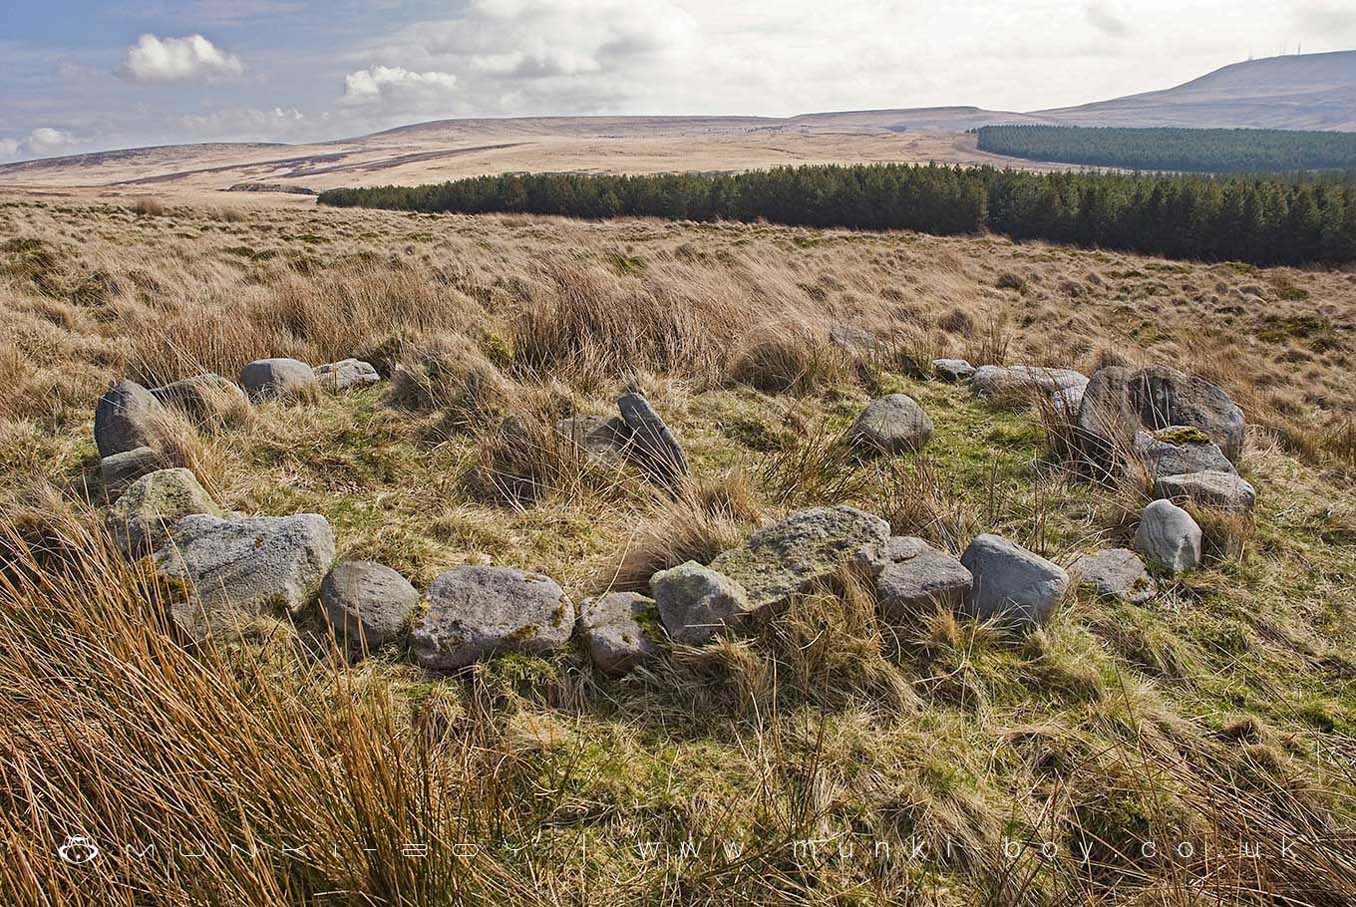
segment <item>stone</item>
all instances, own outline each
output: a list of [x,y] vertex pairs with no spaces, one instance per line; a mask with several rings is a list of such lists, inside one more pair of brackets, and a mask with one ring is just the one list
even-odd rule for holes
[[1242,452],[1245,434],[1245,420],[1242,411],[1221,388],[1203,379],[1161,366],[1134,371],[1123,367],[1112,366],[1099,370],[1089,384],[1079,411],[1077,426],[1081,446],[1093,461],[1112,469],[1128,450],[1133,450],[1136,436],[1141,429],[1152,431],[1186,427],[1198,429],[1219,446],[1224,456],[1235,464]]
[[435,579],[427,591],[428,611],[415,626],[412,636],[412,650],[415,660],[426,669],[446,672],[455,671],[497,654],[512,653],[544,655],[567,644],[575,625],[575,606],[555,581],[546,576],[510,567],[463,565],[444,572]]
[[119,549],[127,558],[136,559],[150,553],[160,544],[180,519],[191,514],[210,514],[220,516],[222,512],[189,469],[173,468],[151,472],[138,479],[110,506],[106,519],[108,529]]
[[830,328],[829,337],[832,344],[849,353],[856,354],[870,353],[878,349],[880,345],[876,337],[868,330],[858,325],[852,324],[837,324]]
[[125,378],[116,383],[101,397],[96,408],[94,426],[96,446],[101,458],[143,447],[158,448],[167,414],[162,404],[142,386]]
[[719,633],[742,630],[747,624],[751,611],[748,594],[739,583],[716,571],[692,560],[676,567],[655,573],[650,580],[651,593],[655,601],[661,623],[671,639],[680,644],[696,646],[706,644]]
[[747,591],[750,607],[759,613],[782,607],[793,595],[806,591],[811,585],[830,579],[842,563],[851,562],[864,546],[884,544],[890,535],[889,523],[875,516],[850,506],[805,508],[752,534],[743,546],[722,553],[711,562],[711,569],[732,579]]
[[953,609],[961,609],[972,592],[973,580],[971,572],[959,560],[915,537],[892,537],[885,546],[886,561],[877,575],[877,595],[883,616],[890,622],[912,621],[939,605]]
[[366,649],[376,649],[399,636],[420,601],[421,595],[403,575],[387,566],[369,561],[344,561],[334,565],[325,576],[320,589],[320,601],[338,637]]
[[316,377],[312,368],[304,362],[289,358],[270,358],[251,362],[241,372],[240,381],[250,399],[255,401],[285,398],[296,393],[301,393],[316,385]]
[[612,460],[625,446],[630,433],[623,419],[619,416],[608,419],[596,416],[581,415],[557,421],[555,428],[557,432],[594,457],[603,460]]
[[1205,471],[1236,472],[1235,468],[1217,445],[1198,429],[1175,426],[1155,433],[1140,431],[1136,433],[1133,446],[1136,458],[1144,464],[1146,473],[1152,478]]
[[1075,384],[1057,389],[1050,393],[1050,401],[1057,415],[1073,421],[1077,417],[1086,388],[1086,384]]
[[176,603],[172,615],[182,630],[194,638],[233,626],[236,622],[278,608],[293,612],[301,610],[335,558],[335,537],[329,522],[320,514],[304,513],[281,517],[224,518],[208,514],[195,514],[183,517],[174,526],[167,541],[155,551],[155,560],[162,575],[185,582],[195,591],[195,599]]
[[872,579],[877,578],[885,568],[893,564],[915,557],[930,545],[923,539],[910,536],[891,536],[882,543],[873,541],[861,546],[853,556],[853,565]]
[[1068,573],[1075,583],[1092,588],[1099,597],[1119,599],[1134,604],[1141,604],[1156,596],[1157,584],[1149,574],[1143,561],[1133,550],[1117,548],[1079,557],[1068,567]]
[[940,380],[951,383],[957,383],[971,379],[976,371],[975,367],[964,359],[946,358],[933,359],[934,373]]
[[1004,400],[1017,399],[1042,393],[1048,395],[1067,388],[1087,386],[1089,379],[1077,371],[1066,369],[1035,367],[1022,365],[1008,366],[985,365],[977,368],[971,378],[972,389],[980,396]]
[[619,592],[585,600],[580,610],[578,631],[584,647],[596,667],[610,676],[622,676],[657,654],[662,637],[660,629],[657,603],[652,599],[635,592]]
[[1208,470],[1191,473],[1159,477],[1155,483],[1154,490],[1155,497],[1173,500],[1189,501],[1199,505],[1228,510],[1252,510],[1256,503],[1256,492],[1253,486],[1234,472]]
[[348,358],[337,362],[322,364],[314,369],[315,378],[321,387],[327,390],[338,391],[369,386],[380,381],[380,376],[376,368],[370,363],[353,358]]
[[1189,513],[1165,498],[1150,502],[1144,509],[1135,539],[1135,548],[1150,563],[1173,575],[1193,569],[1201,563],[1202,551],[1202,530]]
[[245,393],[238,385],[215,373],[206,373],[170,383],[161,387],[151,389],[150,393],[165,406],[183,413],[196,425],[223,425],[238,421],[249,411],[249,402]]
[[1027,627],[1045,623],[1066,595],[1070,581],[1066,571],[1052,562],[997,535],[985,534],[977,537],[962,555],[961,562],[973,575],[973,591],[964,610],[972,616],[982,619],[997,619],[1001,622]]
[[875,400],[866,407],[847,431],[846,440],[856,450],[870,453],[891,454],[920,450],[933,434],[933,425],[926,413],[914,399],[904,394],[891,394]]
[[115,499],[132,483],[143,476],[165,468],[170,465],[157,451],[150,447],[140,447],[115,454],[102,458],[100,462],[101,477],[107,496]]
[[618,405],[622,418],[629,431],[629,439],[625,451],[626,455],[657,484],[672,488],[688,474],[689,468],[684,452],[667,424],[643,395],[632,391],[619,398]]

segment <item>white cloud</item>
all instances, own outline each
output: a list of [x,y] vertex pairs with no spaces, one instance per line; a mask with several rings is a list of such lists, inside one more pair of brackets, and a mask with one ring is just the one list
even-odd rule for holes
[[0,159],[9,160],[16,158],[19,155],[20,143],[17,139],[0,139]]
[[121,72],[129,79],[140,82],[167,82],[238,76],[244,73],[244,65],[238,56],[224,52],[202,35],[160,38],[152,34],[145,34],[129,49]]
[[380,104],[395,109],[416,109],[438,104],[452,93],[457,83],[456,75],[438,71],[415,72],[398,66],[392,67],[378,65],[350,73],[345,80],[345,90],[340,102],[347,104]]
[[21,159],[50,157],[72,152],[78,143],[77,139],[69,133],[50,127],[39,127],[34,129],[25,137],[20,139],[10,138],[0,139],[0,159]]

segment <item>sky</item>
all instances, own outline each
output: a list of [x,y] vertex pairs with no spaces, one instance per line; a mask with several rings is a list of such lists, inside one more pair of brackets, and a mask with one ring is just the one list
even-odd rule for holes
[[0,161],[159,144],[218,141],[308,142],[354,136],[403,124],[450,117],[612,114],[748,114],[782,116],[816,111],[955,105],[1022,111],[1081,103],[1167,87],[1246,58],[1356,48],[1356,2],[1338,0],[695,0],[0,0]]

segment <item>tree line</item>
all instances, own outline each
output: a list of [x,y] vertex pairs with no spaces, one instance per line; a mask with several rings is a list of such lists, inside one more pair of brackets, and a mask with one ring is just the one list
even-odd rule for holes
[[1356,168],[1356,133],[1251,129],[1132,128],[1021,125],[1002,125],[977,128],[978,146],[983,151],[1034,160],[1133,169],[1220,173],[1289,172],[1330,169],[1342,170]]
[[796,226],[882,230],[901,229],[944,235],[992,232],[1009,236],[1199,260],[1239,260],[1261,265],[1356,262],[1356,180],[1348,176],[1205,176],[1090,172],[1044,173],[934,165],[791,166],[736,174],[674,174],[619,176],[554,173],[483,176],[435,185],[328,190],[319,197],[321,205],[371,207],[423,212],[522,213],[593,218],[632,216],[701,221],[765,221]]

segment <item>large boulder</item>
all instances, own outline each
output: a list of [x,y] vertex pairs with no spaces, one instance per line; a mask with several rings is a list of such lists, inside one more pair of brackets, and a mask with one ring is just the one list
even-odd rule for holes
[[191,514],[210,514],[221,516],[221,511],[190,470],[181,468],[155,470],[136,480],[110,507],[106,517],[108,529],[119,549],[128,558],[139,558],[153,551],[163,540],[180,519]]
[[1236,463],[1243,450],[1245,423],[1243,412],[1222,389],[1206,380],[1164,367],[1155,367],[1134,371],[1121,367],[1108,367],[1098,371],[1089,383],[1079,410],[1077,425],[1081,445],[1093,461],[1107,468],[1115,467],[1134,446],[1136,435],[1142,428],[1151,432],[1178,427],[1197,428],[1218,445],[1228,461]]
[[1201,563],[1203,532],[1188,512],[1165,499],[1151,501],[1144,509],[1135,539],[1135,549],[1152,564],[1172,575],[1192,570]]
[[1155,432],[1137,431],[1133,445],[1134,455],[1143,464],[1148,475],[1153,478],[1205,471],[1237,472],[1235,468],[1217,444],[1197,428],[1174,426]]
[[115,383],[99,400],[95,411],[94,432],[97,449],[101,458],[143,447],[158,448],[167,414],[162,404],[144,387],[130,380],[124,379]]
[[945,382],[956,383],[971,379],[977,370],[967,360],[954,358],[940,358],[932,360],[935,377]]
[[380,374],[372,364],[355,358],[348,358],[337,362],[324,364],[315,367],[314,374],[319,385],[324,389],[337,391],[369,386],[380,381]]
[[1189,501],[1199,505],[1228,510],[1252,510],[1256,503],[1256,490],[1252,485],[1232,471],[1206,471],[1158,477],[1154,487],[1155,497],[1179,501]]
[[641,663],[655,656],[659,650],[658,644],[662,641],[657,605],[654,600],[634,592],[617,592],[585,600],[581,608],[578,624],[581,640],[593,663],[601,672],[614,676],[625,674]]
[[959,560],[916,537],[891,537],[873,553],[870,547],[859,552],[857,563],[868,566],[868,571],[876,577],[877,596],[883,616],[890,622],[913,621],[933,608],[939,606],[955,609],[962,607],[972,591],[973,578],[970,572]]
[[286,398],[297,394],[304,393],[317,384],[315,372],[308,364],[292,358],[270,358],[251,362],[241,371],[240,382],[251,399],[256,401]]
[[872,401],[861,413],[847,431],[846,439],[855,450],[865,453],[891,454],[920,450],[933,434],[933,425],[927,414],[913,398],[903,394],[891,394]]
[[329,523],[322,515],[306,513],[280,517],[223,518],[204,513],[185,516],[173,527],[169,539],[156,550],[155,559],[162,574],[182,581],[195,591],[193,599],[175,604],[173,616],[183,630],[194,637],[276,607],[294,612],[303,607],[335,557],[335,536]]
[[676,567],[655,573],[651,578],[650,585],[662,625],[672,640],[685,645],[704,645],[718,633],[742,630],[747,624],[751,611],[748,594],[739,583],[716,571],[692,560]]
[[853,559],[863,546],[884,544],[891,534],[889,524],[881,518],[847,506],[807,508],[752,534],[743,546],[722,553],[712,561],[711,568],[735,581],[747,592],[751,608],[759,612],[781,607],[794,595],[832,576],[840,564]]
[[1079,372],[1069,369],[1037,367],[1021,365],[1007,366],[986,365],[977,368],[971,378],[971,387],[978,396],[1000,400],[1015,400],[1043,395],[1048,396],[1067,388],[1085,387],[1090,379]]
[[139,447],[134,449],[115,454],[102,458],[100,462],[101,479],[106,493],[110,498],[116,498],[131,484],[143,476],[165,468],[171,464],[156,450],[150,447]]
[[185,414],[195,425],[222,425],[237,422],[249,411],[249,402],[244,391],[236,384],[218,374],[207,373],[176,381],[149,391],[161,404]]
[[425,668],[437,671],[455,671],[502,652],[542,655],[567,644],[575,625],[575,607],[557,583],[546,576],[509,567],[464,565],[440,574],[428,588],[428,611],[415,626],[412,638],[414,659]]
[[1069,588],[1069,577],[1065,570],[1052,562],[997,535],[985,534],[977,537],[962,555],[961,562],[973,575],[973,589],[964,611],[981,619],[996,619],[1003,623],[1027,626],[1044,623],[1064,598]]
[[618,407],[623,421],[629,433],[625,450],[628,457],[657,484],[673,488],[688,474],[689,468],[684,452],[667,424],[643,395],[632,391],[618,398]]
[[1120,548],[1101,551],[1093,555],[1081,556],[1070,565],[1067,571],[1075,583],[1093,589],[1099,597],[1118,599],[1135,604],[1140,604],[1152,598],[1157,592],[1157,584],[1149,574],[1144,563],[1136,553],[1128,549]]
[[334,565],[326,575],[320,587],[320,601],[338,637],[366,649],[376,649],[399,636],[420,601],[421,595],[404,576],[389,567],[369,561],[344,561]]

